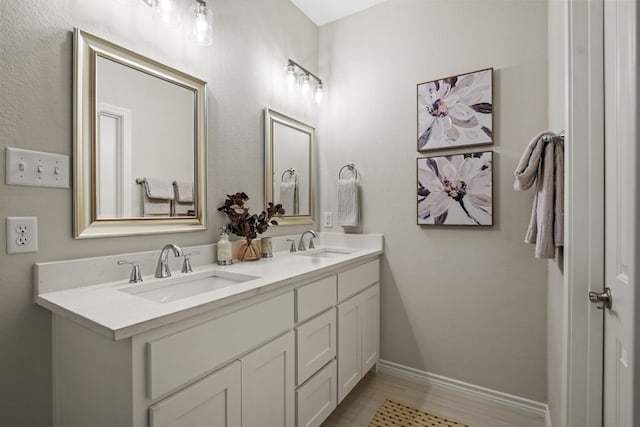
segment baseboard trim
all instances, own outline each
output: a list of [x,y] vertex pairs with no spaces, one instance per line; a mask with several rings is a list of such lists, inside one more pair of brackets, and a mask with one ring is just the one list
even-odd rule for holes
[[385,360],[379,360],[378,365],[378,371],[404,378],[423,384],[430,385],[434,384],[478,397],[496,403],[504,405],[524,411],[539,417],[544,420],[547,427],[551,427],[548,408],[546,404],[506,393],[464,382],[439,375],[420,370]]

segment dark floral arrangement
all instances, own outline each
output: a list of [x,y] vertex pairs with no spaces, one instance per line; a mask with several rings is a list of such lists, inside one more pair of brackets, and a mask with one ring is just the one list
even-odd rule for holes
[[244,205],[249,199],[248,195],[242,191],[231,195],[227,195],[224,205],[218,208],[218,211],[223,212],[228,218],[230,222],[227,227],[227,231],[237,236],[244,237],[249,243],[260,234],[264,233],[270,225],[279,225],[273,217],[282,217],[285,212],[281,204],[274,204],[269,201],[267,210],[257,214],[249,214],[249,208]]

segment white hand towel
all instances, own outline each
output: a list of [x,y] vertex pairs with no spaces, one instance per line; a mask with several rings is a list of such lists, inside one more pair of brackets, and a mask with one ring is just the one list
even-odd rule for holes
[[347,179],[338,179],[338,221],[340,226],[345,227],[354,227],[360,225],[360,187],[359,183],[356,179],[351,178]]
[[157,215],[164,216],[169,216],[171,213],[171,201],[166,199],[152,199],[143,194],[143,216],[153,216]]
[[177,202],[184,203],[194,203],[194,187],[193,182],[178,181],[174,181],[173,186],[175,193],[175,198]]
[[514,189],[521,191],[529,189],[536,183],[536,192],[534,198],[530,223],[525,236],[525,242],[536,245],[535,254],[536,258],[553,258],[555,254],[555,247],[563,246],[564,196],[564,150],[563,143],[559,140],[545,141],[545,137],[555,137],[554,133],[546,131],[540,133],[534,137],[525,150],[515,172],[515,178]]
[[194,195],[194,187],[192,182],[178,181],[174,181],[173,186],[175,194],[174,215],[179,216],[192,216],[195,214]]
[[297,196],[297,183],[294,179],[286,182],[281,182],[279,188],[280,197],[280,201],[285,211],[286,216],[298,215]]
[[171,203],[175,196],[171,181],[153,178],[145,178],[143,181],[144,192],[143,190],[143,216],[158,215],[168,216],[171,215]]
[[171,181],[161,179],[153,178],[145,178],[144,183],[145,193],[149,198],[173,200],[175,196],[173,186]]

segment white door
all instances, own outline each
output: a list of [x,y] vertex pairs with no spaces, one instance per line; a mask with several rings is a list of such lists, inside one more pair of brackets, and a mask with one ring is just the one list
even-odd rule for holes
[[266,344],[241,359],[242,369],[242,427],[294,427],[295,419],[295,383],[294,374],[295,368],[294,333],[291,331],[281,337]]
[[96,169],[96,178],[100,184],[96,186],[97,218],[120,218],[132,216],[132,191],[135,184],[132,179],[132,150],[131,146],[132,136],[132,114],[130,110],[107,104],[102,103],[98,106],[97,121],[97,133],[96,150],[97,154]]
[[639,220],[636,209],[638,185],[636,153],[638,143],[636,98],[637,70],[636,60],[637,38],[637,2],[626,0],[605,0],[605,62],[605,275],[605,288],[611,289],[612,307],[605,310],[604,389],[604,427],[630,427],[640,425],[640,420],[633,420],[634,401],[637,406],[640,396],[634,396],[633,384],[634,342],[635,288],[638,282],[635,261],[636,244],[634,237]]
[[241,397],[240,383],[241,369],[240,362],[235,362],[217,371],[192,385],[157,403],[149,408],[150,422],[150,427],[241,427]]

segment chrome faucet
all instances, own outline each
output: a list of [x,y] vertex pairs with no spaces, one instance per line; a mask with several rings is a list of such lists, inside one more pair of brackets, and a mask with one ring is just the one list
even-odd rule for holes
[[301,234],[300,240],[298,246],[298,251],[305,251],[306,249],[304,242],[304,237],[308,232],[312,236],[309,241],[309,249],[314,249],[313,238],[317,238],[317,234],[312,230],[307,230]]
[[165,278],[171,276],[171,272],[169,267],[168,260],[169,250],[173,251],[175,257],[183,256],[183,252],[181,248],[174,244],[171,243],[164,246],[160,253],[155,273],[155,278]]

